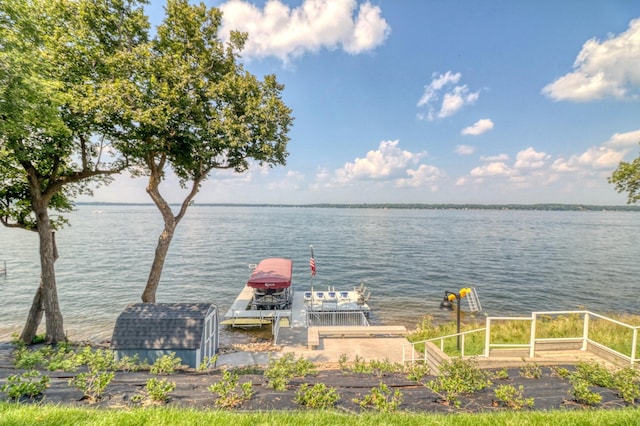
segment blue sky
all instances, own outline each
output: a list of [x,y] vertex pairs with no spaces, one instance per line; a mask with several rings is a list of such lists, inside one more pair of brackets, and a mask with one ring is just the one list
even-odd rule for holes
[[[626,204],[626,195],[618,194],[606,180],[620,161],[630,161],[640,154],[640,2],[632,0],[497,1],[451,0],[331,0],[205,1],[206,5],[223,9],[224,23],[219,36],[226,39],[231,28],[249,32],[249,40],[242,56],[246,69],[259,76],[274,73],[285,86],[283,98],[295,116],[286,166],[268,169],[255,165],[242,175],[215,171],[202,187],[196,203],[555,203]],[[151,202],[144,190],[145,180],[120,176],[111,186],[96,190],[94,201]],[[167,199],[177,203],[183,198],[175,179],[169,178],[161,189]],[[161,23],[164,1],[152,0],[147,10],[153,25]]]

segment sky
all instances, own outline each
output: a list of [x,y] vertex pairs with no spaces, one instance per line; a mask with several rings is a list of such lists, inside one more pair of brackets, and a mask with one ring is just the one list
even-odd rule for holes
[[[508,204],[561,203],[608,205],[626,205],[626,194],[618,194],[607,179],[621,161],[631,161],[640,155],[640,2],[633,0],[546,0],[528,1],[498,0],[268,0],[203,1],[207,6],[220,8],[224,14],[219,37],[227,41],[230,29],[245,31],[250,35],[241,59],[246,69],[260,78],[273,73],[284,86],[283,98],[295,119],[291,131],[286,165],[270,168],[254,164],[243,174],[215,170],[202,186],[195,203],[258,203],[291,204],[340,203]],[[150,202],[143,178],[134,179],[124,175],[107,187],[96,189],[94,197],[83,201]],[[169,202],[181,202],[185,194],[170,173],[160,190]],[[145,9],[153,26],[162,23],[164,1],[153,0]]]

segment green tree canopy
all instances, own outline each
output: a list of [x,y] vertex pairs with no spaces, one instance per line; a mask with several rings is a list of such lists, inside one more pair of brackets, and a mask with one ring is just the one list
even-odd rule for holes
[[131,0],[3,0],[0,4],[0,220],[4,225],[37,231],[39,235],[41,270],[40,283],[21,338],[28,343],[33,339],[44,310],[47,323],[47,340],[54,343],[66,339],[57,294],[54,265],[57,255],[53,231],[65,222],[62,216],[50,218],[49,211],[64,212],[70,210],[75,195],[91,192],[91,186],[108,182],[112,174],[120,171],[127,165],[125,159],[118,156],[111,145],[116,134],[109,126],[114,124],[103,119],[105,104],[95,95],[115,78],[114,72],[132,47],[147,40],[148,23],[138,2]]
[[639,157],[629,163],[625,162],[620,163],[609,179],[609,183],[613,183],[617,191],[621,193],[626,192],[628,196],[627,203],[630,204],[636,203],[640,201],[640,157]]
[[[161,212],[165,226],[159,239],[156,254],[142,299],[146,302],[153,302],[167,252],[176,227],[202,184],[214,169],[230,169],[240,173],[248,169],[252,161],[270,166],[285,164],[289,128],[292,122],[291,112],[281,99],[282,86],[272,74],[261,80],[245,70],[239,60],[239,54],[248,35],[234,32],[229,43],[223,43],[217,35],[223,15],[218,9],[189,4],[187,0],[168,0],[165,9],[165,18],[152,42],[138,46],[121,69],[122,73],[102,94],[110,100],[104,103],[112,107],[109,119],[118,124],[118,147],[136,167],[133,172],[148,176],[147,192]],[[160,185],[169,167],[180,180],[181,187],[191,189],[175,215],[160,192]]]

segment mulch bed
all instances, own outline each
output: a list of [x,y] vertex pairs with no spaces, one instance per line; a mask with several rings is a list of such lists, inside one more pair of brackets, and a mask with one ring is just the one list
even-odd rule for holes
[[[436,394],[423,384],[436,378],[428,375],[418,383],[410,380],[403,374],[398,373],[381,375],[356,373],[336,369],[319,371],[314,375],[291,380],[286,391],[277,391],[267,386],[267,381],[260,371],[244,370],[239,377],[240,384],[251,380],[255,394],[251,399],[232,409],[237,411],[292,410],[306,409],[293,401],[302,383],[312,385],[322,383],[329,387],[335,388],[340,397],[336,405],[336,410],[355,413],[365,411],[353,399],[361,399],[375,387],[384,382],[392,392],[398,389],[402,394],[402,402],[398,410],[414,412],[481,412],[501,410],[508,410],[496,401],[494,390],[502,384],[513,385],[516,389],[522,384],[525,398],[534,398],[534,410],[567,409],[582,409],[586,408],[572,400],[569,391],[572,387],[568,379],[560,378],[550,367],[541,367],[543,374],[539,379],[521,377],[518,369],[508,369],[508,379],[494,379],[491,387],[469,395],[459,396],[460,407],[449,406]],[[142,395],[147,379],[154,377],[176,382],[176,388],[170,395],[168,406],[202,409],[216,409],[214,395],[208,390],[209,386],[220,381],[223,371],[215,370],[209,372],[184,371],[168,376],[155,376],[145,372],[118,372],[100,401],[92,403],[84,399],[80,391],[69,385],[69,379],[73,377],[73,373],[45,372],[51,379],[50,386],[40,400],[47,403],[108,408],[120,408],[137,406],[135,395]],[[602,402],[596,407],[611,409],[629,406],[611,390],[592,386],[592,390],[602,395]],[[22,371],[0,366],[0,386],[6,382],[7,377]],[[6,399],[6,395],[0,392],[0,400]]]

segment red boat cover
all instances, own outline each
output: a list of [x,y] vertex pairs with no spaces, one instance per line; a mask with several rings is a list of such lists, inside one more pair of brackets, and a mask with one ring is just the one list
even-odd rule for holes
[[260,289],[282,289],[287,288],[291,285],[292,275],[292,262],[290,259],[278,258],[269,258],[261,261],[257,266],[251,275],[247,283],[249,287]]

